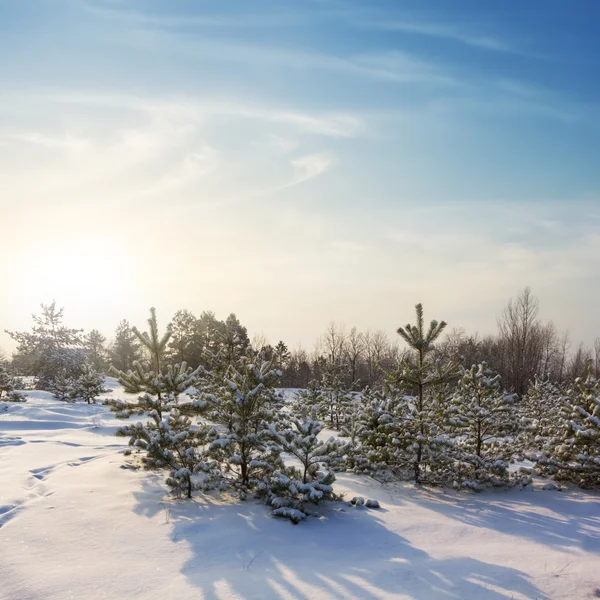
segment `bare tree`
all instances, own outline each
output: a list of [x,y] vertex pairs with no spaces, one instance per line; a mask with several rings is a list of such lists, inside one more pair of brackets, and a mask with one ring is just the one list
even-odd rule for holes
[[504,382],[521,397],[525,392],[528,385],[539,371],[543,353],[542,326],[538,318],[539,308],[539,303],[528,286],[517,297],[514,301],[511,299],[498,320],[499,336],[498,340],[501,345],[502,370],[504,375]]
[[356,327],[353,327],[347,337],[345,345],[345,355],[349,370],[350,382],[351,387],[354,388],[358,382],[358,373],[361,366],[361,362],[365,351],[365,342],[364,335],[357,331]]
[[592,354],[591,350],[582,343],[580,343],[570,360],[568,368],[568,379],[575,379],[578,377],[586,377],[588,369],[593,364]]
[[368,332],[364,335],[365,347],[364,355],[365,357],[368,380],[368,384],[372,385],[379,381],[382,371],[391,361],[392,354],[390,340],[384,331],[379,330],[374,333]]
[[347,340],[347,336],[343,327],[337,325],[333,322],[331,322],[321,339],[323,349],[326,353],[328,361],[334,364],[339,364],[345,355]]
[[569,351],[571,346],[571,342],[569,333],[567,330],[561,338],[559,343],[557,365],[555,378],[558,383],[561,383],[565,380],[567,372],[567,363]]

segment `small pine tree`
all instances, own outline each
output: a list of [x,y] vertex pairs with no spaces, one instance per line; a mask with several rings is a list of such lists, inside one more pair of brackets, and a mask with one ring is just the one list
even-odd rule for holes
[[166,332],[161,336],[158,331],[158,327],[156,315],[156,310],[153,306],[150,310],[151,315],[147,322],[149,326],[149,332],[140,332],[135,326],[131,329],[140,342],[143,348],[146,349],[150,357],[151,368],[155,374],[161,373],[161,362],[168,342],[172,335],[170,324],[167,328]]
[[13,379],[8,372],[4,365],[0,364],[0,399],[2,399],[3,394],[7,394],[14,391],[14,386]]
[[[135,326],[132,330],[150,354],[152,370],[147,371],[140,361],[134,361],[132,369],[125,372],[113,367],[109,370],[119,381],[127,393],[143,393],[139,400],[141,408],[155,409],[162,413],[163,408],[171,403],[176,402],[179,395],[195,384],[199,373],[204,369],[200,366],[195,369],[188,367],[186,363],[162,365],[162,355],[171,334],[169,327],[163,336],[159,336],[155,309],[152,307],[149,322],[150,333],[140,333]],[[118,412],[123,412],[122,403],[118,402],[113,405]]]
[[75,398],[74,393],[76,378],[69,376],[66,370],[63,370],[55,375],[50,385],[49,391],[59,400],[67,402],[73,402]]
[[86,356],[86,363],[92,367],[97,372],[105,373],[108,366],[108,353],[105,347],[106,339],[98,330],[94,329],[84,336],[83,342],[83,346]]
[[269,434],[280,452],[284,452],[292,456],[300,463],[300,467],[289,467],[277,470],[265,478],[259,485],[259,492],[274,509],[274,515],[289,518],[295,523],[306,517],[306,504],[335,499],[332,485],[336,478],[331,470],[321,471],[320,467],[327,464],[339,454],[341,442],[330,437],[326,442],[317,437],[324,427],[314,416],[307,418],[305,413],[302,419],[294,418],[290,423],[284,422],[278,425],[274,423],[269,426]]
[[166,483],[177,493],[184,493],[191,499],[193,488],[193,475],[199,473],[205,474],[203,485],[207,486],[214,476],[216,463],[207,460],[203,451],[208,441],[209,429],[205,426],[193,425],[190,418],[181,414],[177,408],[173,408],[169,413],[162,414],[157,410],[150,410],[149,415],[152,422],[145,424],[141,423],[121,428],[117,431],[117,435],[130,437],[129,444],[143,450],[146,454],[142,459],[143,464],[150,469],[166,468],[170,471]]
[[569,413],[569,402],[564,392],[556,385],[547,379],[536,378],[521,400],[519,407],[519,423],[518,448],[521,454],[534,461],[547,459],[547,445],[550,440],[558,439]]
[[0,401],[11,402],[25,402],[26,398],[24,394],[22,394],[16,390],[16,380],[8,371],[4,365],[0,364]]
[[401,445],[400,439],[403,428],[401,419],[403,406],[405,402],[404,398],[395,390],[379,388],[366,388],[364,392],[358,415],[358,421],[360,429],[359,436],[360,444],[350,456],[352,470],[358,472],[375,473],[385,471],[396,471],[406,466],[406,454]]
[[322,397],[324,392],[316,380],[311,380],[306,389],[301,389],[296,392],[290,407],[291,414],[295,416],[302,416],[303,411],[307,410],[313,413],[313,410],[319,420],[324,421],[327,417],[327,412],[323,413],[324,402]]
[[549,440],[548,447],[550,455],[549,460],[540,462],[547,472],[553,475],[558,479],[571,481],[584,488],[600,488],[600,383],[589,374],[586,379],[578,378],[567,392],[567,396],[570,413],[564,421],[561,434],[555,438]]
[[127,320],[122,320],[119,324],[116,330],[114,340],[110,348],[109,353],[110,365],[119,371],[126,372],[133,368],[133,364],[141,359],[141,351],[140,344],[129,323]]
[[218,353],[207,356],[211,369],[204,386],[198,393],[195,406],[207,419],[218,426],[218,436],[210,446],[212,454],[225,470],[235,475],[234,484],[240,487],[242,496],[268,473],[283,464],[269,434],[268,423],[273,422],[276,415],[273,407],[276,402],[275,386],[279,376],[271,361],[265,361],[249,345],[241,356],[231,355],[229,347],[225,344]]
[[322,378],[320,385],[321,389],[319,414],[326,417],[331,427],[339,431],[343,426],[346,420],[347,415],[354,400],[354,397],[350,390],[344,383],[342,376],[343,364],[337,364],[329,365]]
[[89,365],[85,365],[82,375],[72,381],[71,392],[72,399],[79,399],[87,402],[88,404],[95,403],[97,397],[101,394],[112,391],[104,387],[105,377]]
[[508,443],[501,443],[505,436],[516,433],[517,429],[516,397],[503,392],[499,375],[492,372],[484,362],[467,369],[462,368],[456,391],[451,398],[447,414],[448,420],[456,435],[454,442],[455,468],[455,486],[480,490],[484,484],[500,485],[508,482],[508,462],[512,451]]
[[441,430],[444,398],[439,388],[456,378],[457,367],[454,363],[439,364],[432,359],[434,344],[446,327],[446,323],[432,320],[428,329],[425,329],[422,304],[416,304],[417,324],[399,328],[397,332],[405,340],[414,355],[405,357],[395,378],[396,383],[414,393],[414,399],[403,402],[401,419],[402,423],[401,436],[398,441],[408,455],[408,459],[414,471],[414,479],[417,484],[421,483],[428,470],[431,479],[434,470],[447,463],[446,451],[447,445]]
[[23,372],[36,378],[36,388],[51,391],[54,378],[64,372],[70,377],[75,377],[80,374],[85,358],[85,353],[82,347],[81,330],[69,328],[63,325],[63,308],[57,308],[55,302],[48,305],[41,304],[41,316],[32,315],[34,323],[31,332],[7,332],[17,343],[17,350],[14,356],[13,363]]

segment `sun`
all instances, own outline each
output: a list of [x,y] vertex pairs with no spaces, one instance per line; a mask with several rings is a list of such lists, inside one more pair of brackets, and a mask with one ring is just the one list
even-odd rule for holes
[[129,265],[127,248],[111,237],[84,237],[71,240],[62,240],[47,244],[42,247],[32,248],[21,256],[19,274],[19,290],[24,303],[37,303],[55,300],[60,306],[77,307],[78,311],[92,310],[95,312],[118,301],[118,297],[131,291],[131,279],[128,275]]

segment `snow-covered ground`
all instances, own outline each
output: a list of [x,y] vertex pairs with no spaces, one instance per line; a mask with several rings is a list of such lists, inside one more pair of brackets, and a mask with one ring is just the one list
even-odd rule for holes
[[165,494],[163,474],[123,469],[126,440],[113,435],[118,423],[103,405],[63,404],[44,392],[30,392],[27,404],[0,404],[0,599],[9,600],[182,599],[212,600],[249,599],[301,600],[334,599],[565,599],[593,598],[600,587],[600,495],[574,490],[560,491],[511,491],[475,495],[420,489],[408,484],[382,486],[368,477],[339,474],[336,488],[350,498],[357,495],[379,499],[382,509],[353,508],[346,502],[317,508],[319,515],[296,526],[271,517],[267,507],[253,501],[238,503],[226,497],[198,495],[191,501],[178,501]]

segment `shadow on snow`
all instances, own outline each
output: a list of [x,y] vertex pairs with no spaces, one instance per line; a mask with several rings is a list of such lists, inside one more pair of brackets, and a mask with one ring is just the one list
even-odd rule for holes
[[375,510],[350,508],[347,503],[333,503],[319,508],[320,516],[311,518],[297,526],[271,517],[267,506],[253,501],[228,504],[217,496],[202,495],[191,501],[163,500],[164,490],[157,474],[144,479],[142,490],[135,494],[138,502],[135,512],[150,518],[162,511],[165,515],[165,525],[171,528],[171,538],[175,543],[184,542],[193,555],[182,568],[182,573],[201,593],[200,600],[221,600],[229,598],[291,600],[311,600],[317,598],[355,598],[363,600],[379,600],[384,597],[429,598],[503,600],[515,594],[538,600],[549,599],[522,571],[465,557],[436,559],[385,527]]

